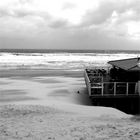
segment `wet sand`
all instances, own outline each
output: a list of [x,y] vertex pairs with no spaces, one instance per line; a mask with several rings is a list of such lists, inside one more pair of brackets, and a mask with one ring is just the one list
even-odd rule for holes
[[29,70],[25,69],[20,70],[18,69],[15,69],[11,70],[0,70],[0,77],[6,77],[21,76],[27,77],[42,76],[63,76],[78,77],[82,77],[83,75],[83,70],[80,71],[70,70],[56,69],[58,70],[50,69],[43,69],[31,70],[27,69]]
[[[91,103],[88,97],[84,80],[83,73],[84,72],[79,72],[78,76],[76,71],[67,71],[53,70],[54,71],[47,70],[43,71],[45,72],[39,71],[20,71],[20,73],[17,69],[17,71],[11,71],[11,73],[6,71],[5,74],[1,75],[0,82],[2,86],[0,90],[2,96],[1,97],[1,102],[2,100],[4,101],[0,104],[14,103],[15,104],[21,103],[19,104],[26,104],[30,103],[35,104],[48,105],[57,102],[61,102],[58,104],[62,104],[63,102],[85,105],[91,105]],[[7,72],[8,74],[9,75],[5,76],[4,76]],[[79,90],[80,94],[76,94]],[[19,98],[19,101],[16,99]],[[9,99],[11,96],[11,100]],[[7,103],[6,101],[5,99],[7,99]],[[41,74],[39,73],[42,72]],[[15,97],[15,102],[14,100]],[[23,97],[23,102],[22,100]]]
[[93,107],[88,97],[84,80],[83,76],[83,72],[71,71],[50,70],[40,71],[26,71],[13,70],[0,73],[0,136],[0,140],[45,140],[49,139],[56,140],[110,140],[114,139],[117,140],[128,140],[132,139],[137,140],[140,138],[140,121],[139,116],[132,116],[113,108],[101,107]]

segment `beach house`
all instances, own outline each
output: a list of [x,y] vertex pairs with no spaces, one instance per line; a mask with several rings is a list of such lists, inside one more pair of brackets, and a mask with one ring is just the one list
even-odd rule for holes
[[94,104],[97,105],[104,104],[105,102],[110,105],[111,102],[116,107],[119,101],[119,105],[120,105],[122,101],[124,107],[124,102],[128,102],[126,103],[129,104],[132,109],[134,109],[133,105],[137,102],[136,106],[139,105],[140,101],[140,57],[136,58],[134,58],[126,59],[111,61],[108,62],[109,66],[110,66],[108,70],[103,68],[99,69],[100,68],[90,69],[85,69],[85,81],[87,86],[88,92],[89,97],[92,99]]

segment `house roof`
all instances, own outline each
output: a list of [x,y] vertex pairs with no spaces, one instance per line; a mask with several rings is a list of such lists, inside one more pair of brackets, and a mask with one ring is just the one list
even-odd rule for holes
[[108,63],[116,67],[129,71],[140,71],[140,57],[136,57],[138,58],[123,59],[121,60],[109,61]]

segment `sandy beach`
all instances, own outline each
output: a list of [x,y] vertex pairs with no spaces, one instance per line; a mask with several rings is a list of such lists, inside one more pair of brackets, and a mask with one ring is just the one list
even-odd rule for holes
[[80,72],[76,71],[44,70],[46,71],[40,70],[35,71],[26,70],[20,71],[22,70],[10,70],[8,71],[1,71],[0,74],[0,134],[0,140],[45,140],[49,139],[56,140],[113,140],[138,140],[140,137],[140,123],[139,116],[134,116],[120,111],[114,108],[108,107],[98,107],[92,106],[91,102],[88,97],[82,71]]
[[140,0],[47,0],[0,0],[0,140],[140,140],[140,48]]

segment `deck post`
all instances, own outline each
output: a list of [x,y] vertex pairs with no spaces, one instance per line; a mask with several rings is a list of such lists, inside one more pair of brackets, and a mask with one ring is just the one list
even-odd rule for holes
[[88,86],[88,90],[90,97],[91,95],[91,83],[89,81]]
[[103,94],[104,90],[104,83],[102,81],[102,97],[104,93]]
[[138,93],[140,96],[140,81],[138,81]]
[[84,74],[87,86],[89,96],[91,96],[91,84],[88,76],[86,71],[85,69]]
[[114,82],[114,96],[116,96],[116,82]]
[[126,86],[126,95],[128,96],[129,87],[129,83],[127,81]]

